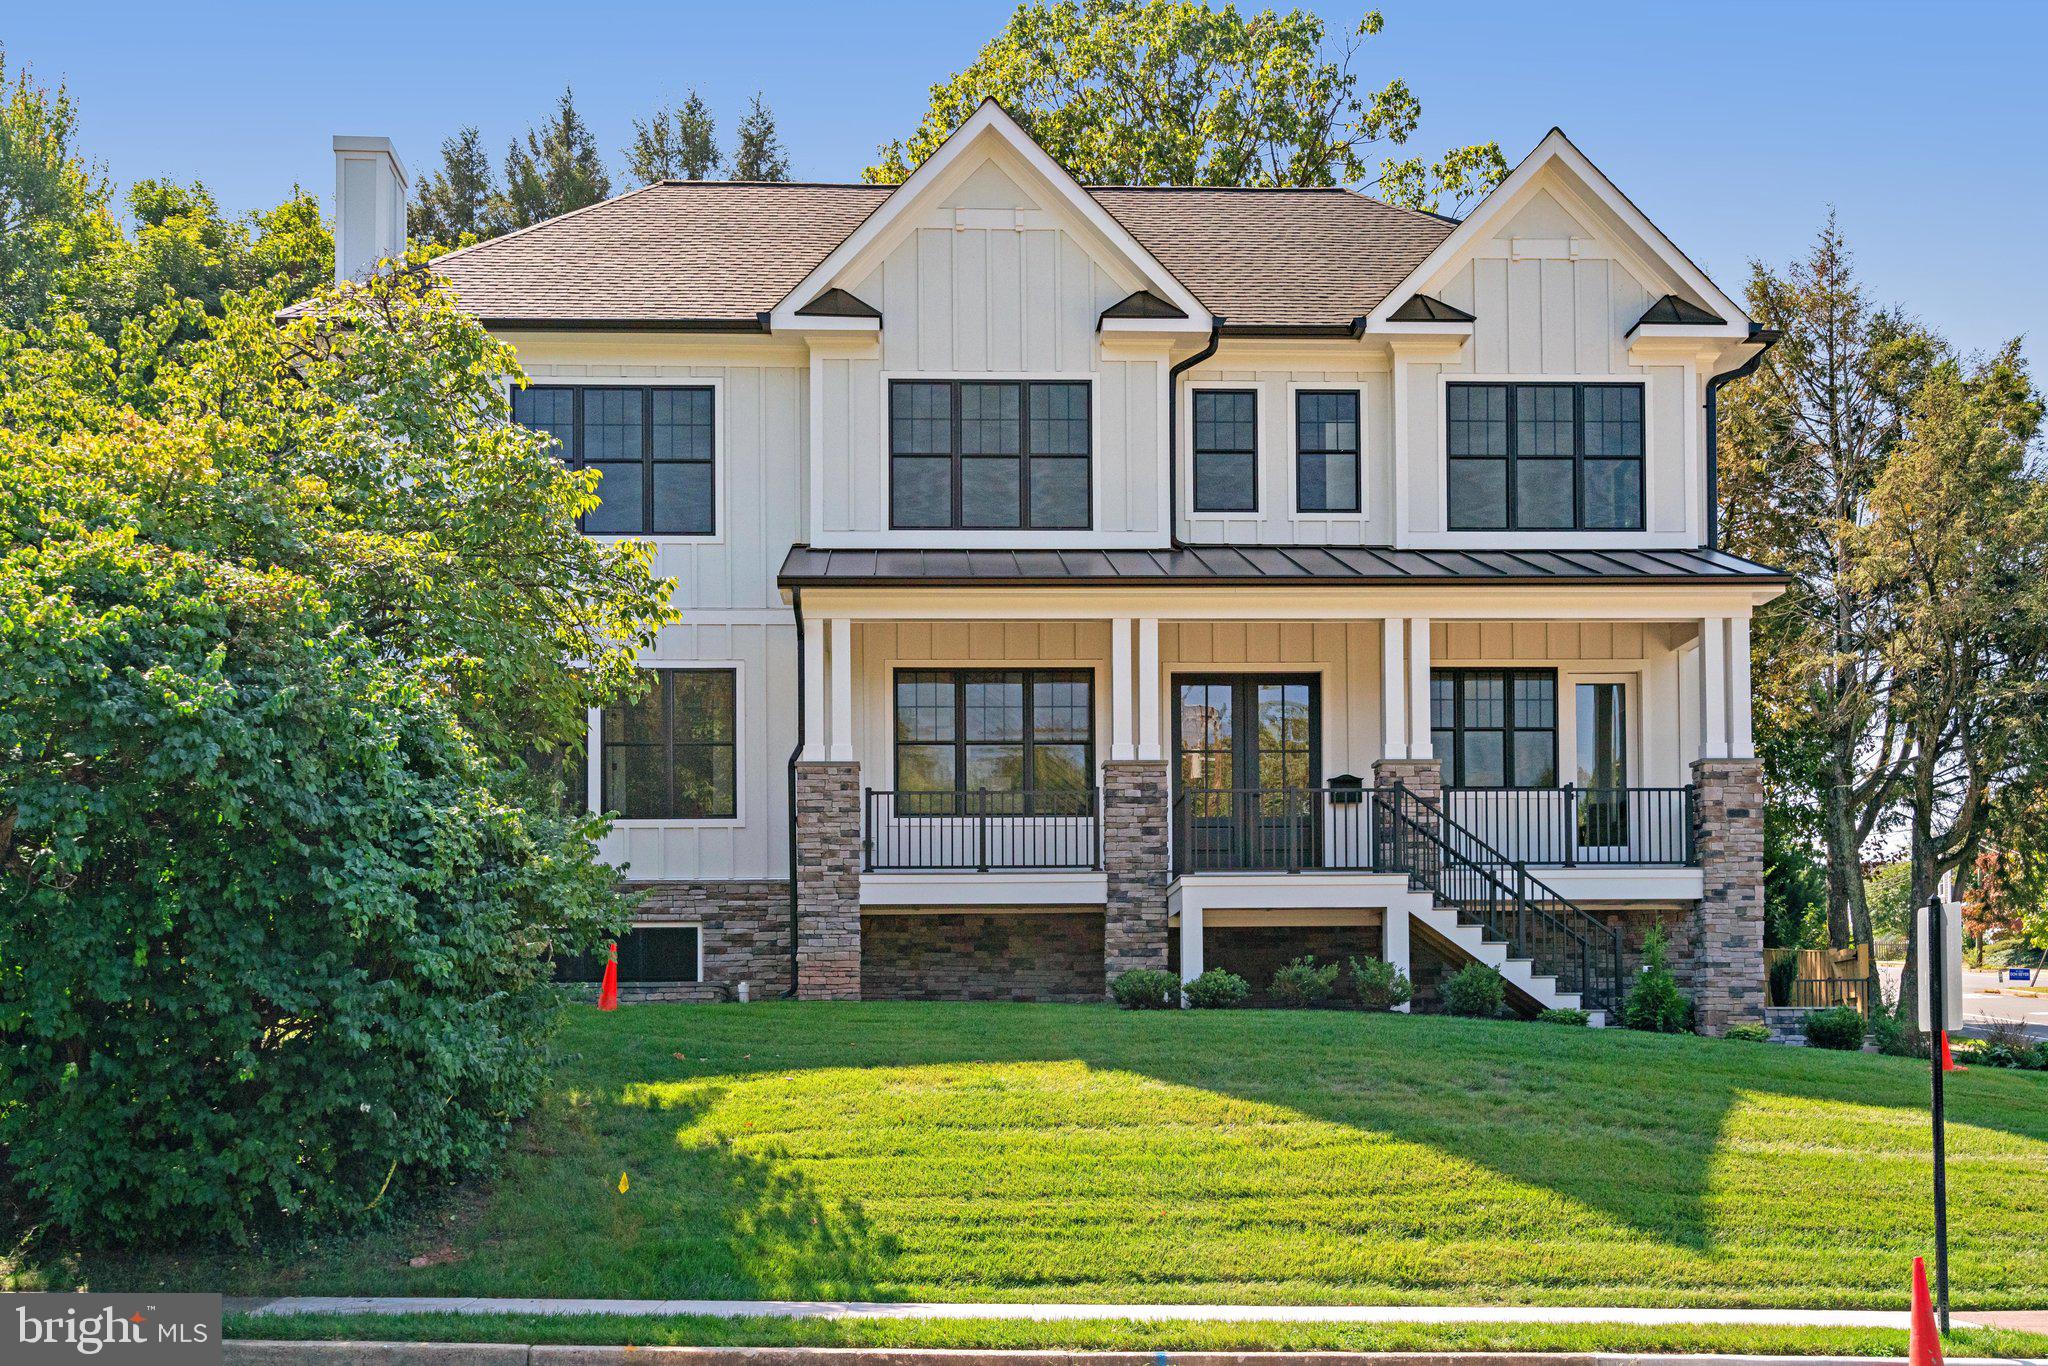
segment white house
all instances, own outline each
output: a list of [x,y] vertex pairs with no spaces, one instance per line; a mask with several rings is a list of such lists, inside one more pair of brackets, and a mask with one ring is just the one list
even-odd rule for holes
[[[1713,395],[1771,340],[1559,131],[1554,131],[1463,221],[1388,206],[1349,191],[1083,187],[991,102],[901,185],[661,183],[441,258],[462,303],[515,347],[530,380],[513,409],[605,478],[588,534],[651,538],[683,615],[644,662],[659,678],[640,705],[591,717],[587,800],[619,816],[605,851],[648,896],[625,974],[644,993],[894,998],[1101,999],[1106,978],[1131,967],[1231,967],[1260,987],[1289,958],[1380,954],[1408,968],[1426,1005],[1439,974],[1474,957],[1502,967],[1517,1005],[1611,1008],[1657,922],[1712,1031],[1762,1004],[1762,795],[1750,728],[1749,619],[1785,576],[1715,548]],[[340,260],[356,264],[397,249],[389,204],[404,188],[388,142],[337,138]]]

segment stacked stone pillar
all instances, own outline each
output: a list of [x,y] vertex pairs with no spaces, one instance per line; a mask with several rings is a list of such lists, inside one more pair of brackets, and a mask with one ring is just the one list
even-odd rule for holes
[[1442,766],[1440,760],[1433,759],[1379,759],[1373,765],[1375,787],[1391,788],[1397,781],[1412,793],[1429,801],[1440,799],[1442,788]]
[[800,762],[797,767],[798,996],[810,1000],[858,1000],[860,995],[861,953],[860,894],[861,858],[860,765],[856,762]]
[[1761,764],[1755,759],[1700,759],[1691,766],[1695,789],[1694,834],[1704,892],[1696,911],[1694,939],[1694,992],[1699,1031],[1718,1036],[1734,1023],[1762,1018],[1765,990],[1763,963],[1764,886],[1763,786]]
[[1103,768],[1102,850],[1107,886],[1104,929],[1104,967],[1109,982],[1122,972],[1140,968],[1165,970],[1168,961],[1167,890],[1169,879],[1169,767],[1163,760],[1105,761]]

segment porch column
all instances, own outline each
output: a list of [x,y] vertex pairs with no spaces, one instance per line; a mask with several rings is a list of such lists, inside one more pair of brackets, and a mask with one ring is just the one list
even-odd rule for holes
[[1753,729],[1750,618],[1745,615],[1728,618],[1728,661],[1729,749],[1731,759],[1751,759],[1756,758]]
[[804,621],[803,634],[804,662],[802,683],[806,731],[800,760],[808,762],[824,761],[828,753],[827,726],[827,648],[825,619],[810,616]]
[[1407,752],[1410,760],[1428,760],[1432,758],[1431,713],[1431,620],[1425,616],[1408,618],[1408,722],[1410,730]]
[[[1408,911],[1398,908],[1389,908],[1383,914],[1383,958],[1411,980],[1410,917]],[[1409,1012],[1409,1005],[1404,1003],[1394,1008],[1403,1013]]]
[[1181,913],[1180,936],[1180,969],[1182,982],[1192,982],[1204,972],[1204,910],[1198,905],[1187,904],[1193,898],[1185,898]]
[[1159,619],[1141,617],[1137,622],[1137,759],[1142,760],[1160,760],[1164,758],[1164,744],[1161,730],[1159,632]]
[[1700,759],[1724,759],[1729,757],[1728,706],[1728,673],[1726,643],[1726,618],[1708,617],[1699,621],[1699,660]]
[[1111,699],[1111,737],[1110,758],[1113,763],[1133,760],[1136,756],[1132,738],[1132,619],[1119,617],[1111,620],[1112,650],[1110,683]]
[[856,762],[800,762],[796,769],[797,835],[797,945],[798,995],[803,999],[859,999],[861,987],[861,921],[859,900],[861,871],[860,805],[861,773]]
[[1407,688],[1403,660],[1403,619],[1389,616],[1382,621],[1382,667],[1381,690],[1382,714],[1382,758],[1404,761],[1408,756],[1408,729],[1406,717]]
[[1429,720],[1430,619],[1388,617],[1383,624],[1382,678],[1383,728],[1383,756],[1373,764],[1374,786],[1389,787],[1398,782],[1414,793],[1434,799],[1441,791],[1441,769],[1432,755]]
[[852,662],[851,621],[846,618],[833,618],[830,623],[830,756],[833,762],[847,762],[855,759],[852,718]]

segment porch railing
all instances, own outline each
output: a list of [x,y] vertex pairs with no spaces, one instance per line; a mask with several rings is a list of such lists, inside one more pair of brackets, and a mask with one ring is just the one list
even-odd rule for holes
[[1279,788],[1182,789],[1173,800],[1172,870],[1175,874],[1246,871],[1369,870],[1375,869],[1370,790],[1359,788]]
[[1693,787],[1588,788],[1569,785],[1544,789],[1446,788],[1442,800],[1446,816],[1512,859],[1526,864],[1568,868],[1584,866],[1689,866],[1697,862],[1692,815]]
[[949,792],[864,791],[863,858],[866,871],[1085,871],[1101,868],[1100,790],[1092,788],[1010,792],[973,791]]

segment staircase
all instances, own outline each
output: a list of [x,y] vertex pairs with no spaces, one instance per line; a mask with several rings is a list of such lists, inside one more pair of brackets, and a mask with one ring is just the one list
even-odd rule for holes
[[1446,815],[1441,806],[1397,784],[1373,791],[1375,866],[1408,875],[1411,888],[1429,896],[1429,907],[1411,910],[1412,917],[1474,960],[1494,967],[1513,990],[1546,1008],[1586,1009],[1594,1025],[1602,1025],[1619,1006],[1621,994],[1620,931],[1587,913]]

